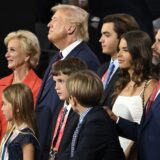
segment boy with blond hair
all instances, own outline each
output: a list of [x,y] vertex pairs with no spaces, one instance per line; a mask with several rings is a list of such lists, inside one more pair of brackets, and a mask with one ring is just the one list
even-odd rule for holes
[[113,122],[105,112],[102,107],[97,107],[103,93],[103,85],[100,78],[93,72],[88,70],[80,71],[73,74],[69,77],[66,84],[69,96],[69,102],[72,108],[79,116],[79,121],[75,130],[73,134],[71,142],[65,153],[63,155],[59,160],[103,160],[109,159],[110,160],[124,160],[124,155],[119,143],[119,142],[115,126]]

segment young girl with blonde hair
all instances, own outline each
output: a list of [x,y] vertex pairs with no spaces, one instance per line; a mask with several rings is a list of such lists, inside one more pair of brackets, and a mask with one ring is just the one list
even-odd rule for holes
[[35,134],[36,127],[35,126],[35,121],[33,96],[30,88],[23,84],[19,83],[15,84],[13,84],[4,89],[2,96],[2,111],[6,118],[8,122],[6,133],[2,140],[0,148],[0,159],[3,160],[11,160],[9,159],[16,160],[20,159],[23,160],[33,160],[35,159],[36,151],[38,148],[38,142],[36,137]]

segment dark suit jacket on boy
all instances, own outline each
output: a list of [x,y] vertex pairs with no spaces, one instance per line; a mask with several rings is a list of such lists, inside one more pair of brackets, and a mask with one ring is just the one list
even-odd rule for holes
[[75,153],[73,158],[71,159],[70,156],[70,151],[71,147],[69,146],[67,151],[63,154],[64,155],[58,159],[60,160],[110,160],[124,160],[124,155],[121,147],[119,142],[116,130],[116,126],[103,109],[99,107],[90,110],[83,120],[78,137],[75,149]]
[[[73,134],[78,122],[79,116],[77,113],[73,112],[72,108],[68,116],[67,122],[65,127],[63,136],[61,140],[59,149],[57,154],[56,156],[57,160],[58,158],[66,149],[70,143]],[[55,131],[56,123],[57,123],[57,119],[61,109],[62,109],[64,102],[61,101],[57,108],[57,110],[55,114],[52,118],[52,120],[49,125],[50,126],[48,132],[48,133],[44,146],[42,147],[43,151],[42,149],[41,159],[43,160],[47,160],[49,159],[49,155],[51,143],[54,131]]]

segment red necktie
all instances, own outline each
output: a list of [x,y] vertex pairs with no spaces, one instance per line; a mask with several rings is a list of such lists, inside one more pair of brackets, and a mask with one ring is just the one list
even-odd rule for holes
[[155,99],[158,92],[160,88],[160,81],[158,81],[158,83],[154,89],[152,93],[150,98],[146,107],[146,115],[148,113],[151,107],[153,102]]

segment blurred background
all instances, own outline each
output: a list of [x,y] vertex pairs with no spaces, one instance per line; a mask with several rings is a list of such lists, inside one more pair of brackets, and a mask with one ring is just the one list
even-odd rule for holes
[[160,10],[159,8],[160,4],[160,0],[99,0],[101,1],[95,0],[35,0],[13,0],[15,1],[7,0],[1,0],[0,9],[0,18],[1,22],[0,29],[0,78],[8,75],[11,71],[7,67],[5,56],[6,48],[3,41],[5,37],[9,32],[14,31],[20,29],[26,29],[31,31],[35,33],[39,39],[41,47],[41,54],[40,63],[36,70],[37,74],[41,77],[43,77],[44,72],[47,66],[51,56],[58,50],[48,41],[47,36],[48,31],[47,24],[50,20],[52,14],[50,11],[51,7],[59,3],[66,3],[80,6],[88,11],[90,15],[89,22],[89,29],[90,39],[88,43],[91,48],[95,53],[99,59],[101,63],[105,62],[110,58],[101,53],[101,48],[99,42],[101,28],[102,22],[103,17],[109,14],[118,13],[127,13],[133,15],[139,24],[142,30],[146,31],[152,38],[154,41],[154,34],[156,31],[157,27],[160,27]]

